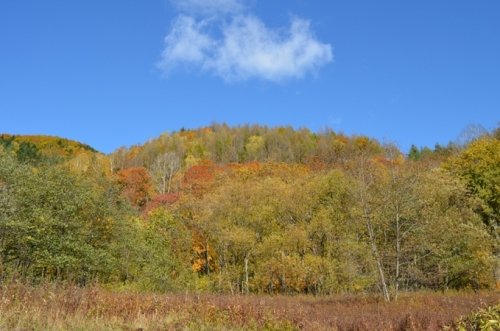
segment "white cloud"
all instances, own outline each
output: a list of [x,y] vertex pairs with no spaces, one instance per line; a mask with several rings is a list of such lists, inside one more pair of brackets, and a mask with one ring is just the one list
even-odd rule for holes
[[176,18],[165,40],[165,46],[159,66],[164,72],[168,73],[180,65],[189,65],[204,71],[210,72],[221,77],[227,81],[243,80],[256,78],[273,81],[280,81],[291,78],[300,78],[311,72],[315,72],[322,66],[334,60],[331,45],[318,41],[311,30],[309,21],[293,17],[289,27],[281,29],[270,29],[258,18],[247,13],[247,9],[244,4],[245,0],[169,0],[182,14]]
[[193,14],[207,15],[228,14],[237,13],[242,11],[244,7],[242,0],[170,0],[176,8],[182,12]]
[[315,69],[332,60],[332,53],[331,46],[318,42],[310,32],[309,22],[294,18],[289,29],[284,35],[269,29],[255,17],[248,16],[235,19],[229,26],[224,29],[224,37],[212,60],[207,62],[207,66],[212,68],[225,79],[242,79],[254,77],[259,77],[274,81],[292,77],[301,77],[307,72]]
[[209,50],[214,45],[214,41],[206,34],[202,32],[204,22],[196,22],[193,18],[186,16],[180,16],[174,23],[171,31],[165,39],[166,48],[164,50],[162,54],[162,62],[161,67],[165,70],[169,70],[178,63],[183,62],[188,62],[199,63],[204,62],[206,58],[206,54]]
[[[211,71],[227,81],[244,80],[252,78],[258,78],[273,81],[280,81],[290,78],[300,78],[310,72],[314,72],[324,65],[333,60],[332,46],[317,40],[311,31],[309,21],[293,18],[290,27],[285,30],[274,30],[269,28],[259,19],[250,15],[232,17],[229,23],[223,24],[220,20],[210,21],[205,20],[197,21],[191,17],[181,16],[174,24],[171,31],[165,39],[166,46],[162,56],[160,67],[167,72],[183,63],[191,63],[196,65],[203,70]],[[218,38],[212,36],[214,25],[220,34]]]

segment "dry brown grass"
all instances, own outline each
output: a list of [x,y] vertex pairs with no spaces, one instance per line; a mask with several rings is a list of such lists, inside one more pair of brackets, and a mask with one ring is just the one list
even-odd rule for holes
[[439,330],[443,325],[450,324],[460,317],[480,308],[500,302],[500,292],[464,293],[416,293],[403,295],[398,302],[385,303],[372,296],[342,296],[318,298],[313,297],[193,295],[162,295],[113,292],[96,287],[82,288],[71,286],[58,286],[51,284],[35,287],[26,286],[22,284],[10,284],[0,287],[0,330]]

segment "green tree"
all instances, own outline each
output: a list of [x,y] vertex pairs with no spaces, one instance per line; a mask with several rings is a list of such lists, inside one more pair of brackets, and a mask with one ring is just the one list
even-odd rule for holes
[[41,155],[36,145],[32,143],[28,142],[21,142],[16,153],[17,153],[17,157],[20,162],[23,163],[37,164],[40,160],[41,159]]
[[485,225],[488,227],[490,235],[494,238],[495,244],[494,249],[497,261],[497,267],[495,273],[497,281],[500,281],[500,195],[500,140],[493,137],[486,136],[472,142],[463,152],[447,161],[443,166],[447,171],[464,181],[470,194],[479,200],[476,210],[480,215]]
[[139,282],[145,289],[163,292],[168,291],[182,291],[192,289],[196,275],[191,269],[191,234],[184,224],[165,209],[159,208],[151,213],[148,218],[143,230],[143,249],[142,266],[140,273],[137,277]]
[[425,174],[418,183],[418,193],[419,205],[417,209],[417,216],[422,225],[412,238],[411,246],[416,258],[408,267],[408,279],[417,289],[421,286],[444,289],[451,287],[456,289],[469,287],[475,289],[492,287],[494,280],[493,274],[494,260],[492,253],[493,242],[488,235],[486,227],[474,211],[476,202],[468,193],[466,188],[460,180],[443,171],[437,169]]
[[46,278],[51,279],[71,279],[83,283],[98,278],[102,280],[109,279],[118,268],[116,264],[117,257],[110,248],[112,242],[117,239],[116,227],[123,222],[118,196],[110,197],[110,192],[104,188],[100,189],[90,179],[77,175],[62,167],[43,167],[35,170],[30,165],[19,163],[9,155],[3,154],[0,158],[0,181],[1,185],[0,198],[1,207],[0,224],[0,252],[4,266],[4,271],[8,274],[17,274],[25,278],[34,279]]
[[409,159],[413,161],[417,161],[419,160],[421,155],[419,150],[416,146],[412,144],[409,151],[408,156]]

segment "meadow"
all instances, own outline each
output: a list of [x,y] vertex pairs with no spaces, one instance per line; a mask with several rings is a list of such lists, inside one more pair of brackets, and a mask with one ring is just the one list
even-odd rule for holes
[[460,318],[479,309],[500,303],[500,292],[453,292],[441,293],[421,292],[404,294],[395,302],[385,302],[379,296],[367,295],[344,295],[320,297],[306,296],[281,296],[189,294],[164,295],[114,291],[95,286],[83,288],[70,285],[45,284],[33,287],[16,282],[0,287],[0,330],[194,330],[440,330],[446,325],[451,326]]

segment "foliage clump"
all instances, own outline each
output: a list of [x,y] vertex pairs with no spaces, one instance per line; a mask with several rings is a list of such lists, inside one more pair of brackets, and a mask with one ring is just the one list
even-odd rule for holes
[[468,331],[493,331],[500,330],[500,304],[486,308],[462,318],[452,327],[446,327],[445,330]]

